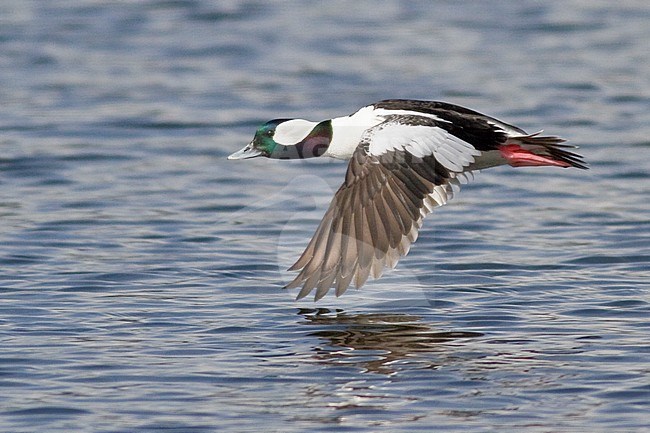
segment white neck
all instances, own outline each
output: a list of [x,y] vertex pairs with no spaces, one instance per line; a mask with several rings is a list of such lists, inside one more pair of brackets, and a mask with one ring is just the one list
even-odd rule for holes
[[366,130],[382,122],[384,117],[377,114],[373,106],[366,106],[349,116],[334,118],[332,120],[333,138],[324,156],[327,156],[339,159],[350,159],[359,142],[362,135]]

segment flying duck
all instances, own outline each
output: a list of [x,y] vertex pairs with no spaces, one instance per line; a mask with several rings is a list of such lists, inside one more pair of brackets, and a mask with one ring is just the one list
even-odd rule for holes
[[315,289],[314,301],[319,300],[333,287],[337,297],[343,294],[352,282],[359,289],[369,277],[378,278],[386,267],[394,268],[400,258],[408,253],[411,243],[415,242],[424,217],[436,207],[444,205],[453,195],[452,187],[471,179],[473,171],[506,164],[514,167],[531,166],[546,166],[587,168],[581,156],[569,151],[564,139],[537,133],[529,134],[517,127],[469,109],[444,102],[397,99],[389,99],[366,106],[350,115],[317,122],[300,119],[274,119],[262,125],[247,146],[227,158],[232,160],[265,157],[275,159],[299,159],[317,157],[328,157],[350,160],[345,177],[311,240],[298,260],[289,270],[300,272],[285,288],[302,287],[296,299],[302,299]]

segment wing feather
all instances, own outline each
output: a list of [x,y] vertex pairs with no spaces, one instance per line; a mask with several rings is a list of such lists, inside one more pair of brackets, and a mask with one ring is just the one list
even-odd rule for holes
[[378,278],[386,267],[393,268],[401,257],[407,254],[411,245],[416,239],[424,217],[436,207],[445,203],[452,195],[450,184],[473,162],[477,152],[474,147],[438,127],[433,119],[412,116],[408,119],[392,116],[384,122],[367,130],[351,158],[344,182],[338,190],[315,233],[302,255],[290,269],[300,271],[287,288],[301,287],[297,299],[305,297],[315,290],[315,300],[322,298],[334,286],[336,296],[342,295],[352,283],[358,289],[369,277]]

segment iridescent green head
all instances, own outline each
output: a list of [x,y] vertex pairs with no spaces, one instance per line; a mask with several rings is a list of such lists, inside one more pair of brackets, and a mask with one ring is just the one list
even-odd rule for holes
[[322,156],[326,151],[332,139],[332,129],[330,120],[317,123],[299,119],[274,119],[258,128],[252,141],[244,148],[228,157],[228,159],[246,159],[261,156],[276,159],[301,159]]

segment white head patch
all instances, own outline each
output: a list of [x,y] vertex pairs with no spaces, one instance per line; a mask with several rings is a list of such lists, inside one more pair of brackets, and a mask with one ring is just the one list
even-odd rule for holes
[[293,119],[279,124],[276,128],[273,138],[275,142],[284,145],[294,145],[304,139],[318,123],[300,119]]

